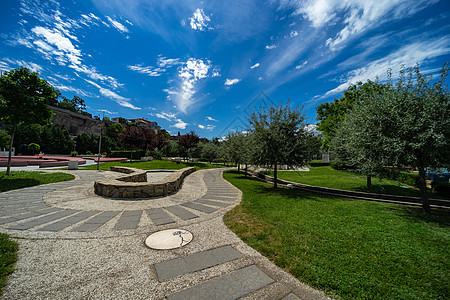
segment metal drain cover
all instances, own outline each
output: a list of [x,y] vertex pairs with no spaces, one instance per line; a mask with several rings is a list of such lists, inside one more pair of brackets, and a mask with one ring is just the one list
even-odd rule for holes
[[152,234],[146,238],[145,243],[149,248],[160,250],[165,250],[178,248],[187,245],[193,238],[192,233],[186,230],[180,229],[171,229],[167,230],[156,232]]

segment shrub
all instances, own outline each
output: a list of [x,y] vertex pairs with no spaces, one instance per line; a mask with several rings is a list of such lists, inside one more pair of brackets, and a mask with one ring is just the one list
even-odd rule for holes
[[312,167],[327,166],[331,165],[330,164],[329,162],[323,162],[320,160],[313,160],[309,162],[308,165]]
[[392,180],[398,181],[405,184],[412,186],[419,187],[419,175],[417,174],[399,171],[399,170],[388,169],[384,169],[382,176]]
[[78,156],[78,152],[76,151],[71,151],[70,156],[73,157],[77,157]]
[[89,155],[93,155],[93,153],[92,152],[88,150],[87,152],[86,150],[86,154]]
[[330,162],[331,169],[332,168],[336,170],[350,170],[354,169],[354,167],[347,164],[341,161]]
[[[111,151],[110,156],[110,157],[115,158],[126,158],[131,159],[131,157],[134,159],[138,159],[141,157],[145,156],[145,151],[143,150],[137,150],[133,151],[129,150],[120,150],[118,151]],[[132,157],[131,155],[132,153]]]
[[433,189],[437,194],[438,195],[445,198],[450,198],[450,183],[442,181],[433,181],[432,184],[431,183]]

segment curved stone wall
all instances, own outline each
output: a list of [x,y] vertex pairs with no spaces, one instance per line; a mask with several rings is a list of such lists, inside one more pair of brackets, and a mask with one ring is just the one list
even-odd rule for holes
[[177,191],[181,185],[184,178],[188,175],[195,171],[195,167],[189,167],[175,171],[161,181],[153,183],[147,182],[147,175],[145,170],[123,167],[111,167],[110,170],[118,172],[125,173],[128,175],[111,180],[105,179],[96,181],[94,184],[94,190],[96,194],[103,196],[114,198],[145,198],[168,195]]

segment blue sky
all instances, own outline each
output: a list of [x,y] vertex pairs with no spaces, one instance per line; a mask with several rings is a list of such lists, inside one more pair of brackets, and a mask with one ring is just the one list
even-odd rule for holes
[[410,66],[420,63],[423,73],[437,74],[442,65],[450,60],[450,2],[445,0],[268,0],[186,1],[176,0],[146,1],[142,0],[45,1],[29,0],[7,0],[0,3],[0,69],[4,70],[24,66],[38,72],[67,97],[78,95],[85,100],[90,113],[100,116],[134,118],[143,117],[156,122],[173,134],[194,130],[202,137],[221,137],[232,127],[244,120],[249,107],[255,106],[267,96],[275,103],[288,102],[304,105],[309,122],[315,124],[315,108],[318,104],[338,98],[350,83],[385,78],[387,69],[391,68],[396,76],[401,65]]

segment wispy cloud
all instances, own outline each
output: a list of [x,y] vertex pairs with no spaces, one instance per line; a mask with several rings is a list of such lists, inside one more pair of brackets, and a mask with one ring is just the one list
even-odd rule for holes
[[196,90],[196,86],[199,81],[203,79],[211,76],[209,71],[211,67],[211,63],[200,59],[190,58],[180,67],[178,72],[179,84],[178,88],[173,87],[169,89],[164,89],[168,94],[168,99],[173,100],[175,103],[178,110],[184,113],[187,113],[187,108],[193,105],[197,101],[194,97]]
[[277,48],[277,46],[275,45],[267,45],[266,44],[265,49],[270,50]]
[[348,40],[356,37],[356,35],[368,29],[372,29],[390,20],[406,18],[414,14],[420,10],[438,1],[439,0],[418,0],[413,2],[406,0],[387,0],[371,1],[349,0],[309,0],[305,1],[301,0],[280,0],[280,8],[293,8],[296,14],[301,15],[310,21],[312,26],[316,28],[327,26],[339,26],[342,28],[334,37],[330,37],[326,42],[330,49],[335,50]]
[[197,8],[193,14],[193,16],[189,19],[191,28],[195,30],[204,31],[207,29],[213,29],[207,23],[211,21],[211,19],[204,13],[203,9]]
[[176,117],[177,116],[173,113],[170,113],[163,112],[159,113],[156,113],[155,116],[159,118],[167,120],[167,121],[171,121],[175,119]]
[[107,17],[108,21],[110,22],[113,27],[114,27],[122,33],[127,33],[129,32],[128,28],[119,22],[115,20],[108,16]]
[[29,62],[22,60],[17,60],[6,58],[4,58],[0,63],[0,69],[7,71],[8,70],[19,67],[25,67],[29,69],[34,72],[40,72],[44,69],[41,66],[33,62]]
[[217,122],[219,121],[209,116],[208,117],[207,115],[206,120],[210,121],[214,121]]
[[304,67],[309,62],[307,60],[302,63],[296,66],[295,69],[298,70]]
[[176,123],[170,126],[173,127],[184,130],[185,129],[188,124],[189,126],[189,124],[185,122],[180,119],[176,119]]
[[198,127],[203,130],[213,131],[212,130],[216,127],[213,125],[205,125],[207,126],[199,124]]
[[254,64],[254,65],[250,67],[250,69],[254,69],[260,66],[260,65],[261,64],[258,63]]
[[242,80],[237,78],[236,78],[234,79],[226,79],[225,83],[224,84],[224,85],[229,86],[236,84]]
[[98,84],[92,81],[84,79],[87,81],[85,82],[87,82],[96,87],[97,87],[102,95],[109,98],[113,100],[120,105],[124,107],[130,108],[134,110],[139,110],[142,108],[137,107],[130,103],[129,104],[130,99],[119,95],[116,93],[108,89],[102,87]]
[[[440,39],[423,42],[417,42],[404,46],[396,51],[383,58],[374,61],[368,64],[364,67],[358,68],[348,72],[343,76],[342,80],[343,82],[337,87],[327,92],[317,99],[326,98],[340,93],[347,89],[352,84],[354,84],[360,81],[364,82],[368,80],[374,80],[378,77],[382,81],[386,79],[388,69],[391,69],[394,77],[398,75],[401,66],[413,66],[417,63],[422,63],[443,55],[450,53],[450,38],[446,37]],[[426,70],[421,71],[426,72]]]
[[131,65],[127,66],[128,69],[134,71],[139,72],[137,73],[145,74],[149,76],[156,77],[161,76],[165,70],[160,68],[155,68],[151,66],[145,66],[141,64],[137,64],[139,65]]

